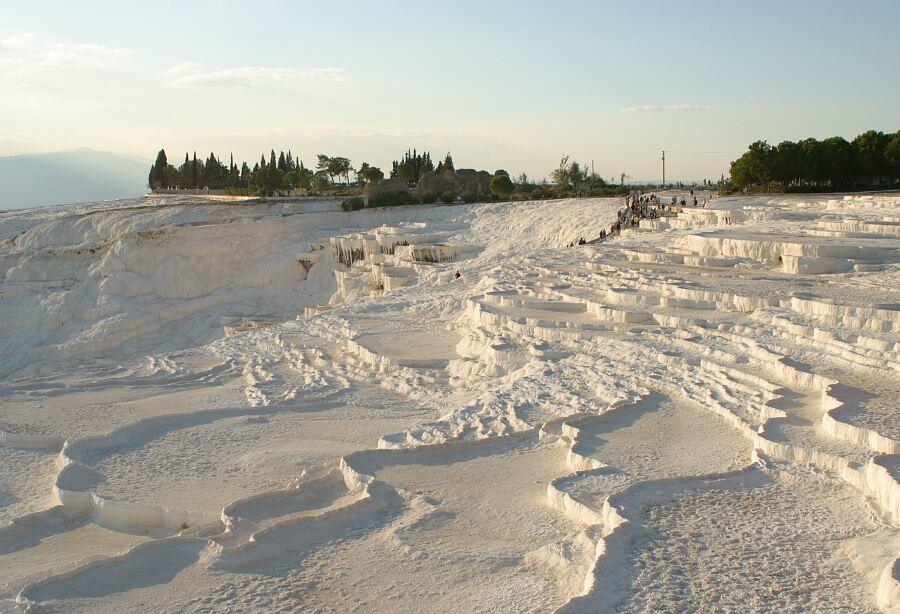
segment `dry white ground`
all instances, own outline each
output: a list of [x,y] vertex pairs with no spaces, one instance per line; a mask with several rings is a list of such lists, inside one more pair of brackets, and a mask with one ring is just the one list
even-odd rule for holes
[[567,247],[581,238],[593,239],[615,219],[619,198],[339,212],[329,202],[262,206],[140,202],[61,207],[0,215],[0,611],[230,612],[234,611],[899,612],[900,594],[900,196],[723,198],[593,245]]

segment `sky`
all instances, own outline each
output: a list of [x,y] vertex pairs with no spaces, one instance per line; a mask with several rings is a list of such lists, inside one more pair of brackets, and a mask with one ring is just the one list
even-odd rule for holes
[[308,2],[200,0],[137,2],[0,0],[0,156],[87,147],[153,159],[160,147],[178,164],[187,151],[253,161],[270,148],[290,150],[309,164],[322,152],[386,168],[408,148],[431,151],[435,159],[451,151],[457,166],[547,176],[564,154],[589,165],[607,179],[626,174],[631,181],[660,180],[660,151],[667,150],[667,180],[717,179],[751,142],[841,136],[849,139],[868,129],[899,130],[900,3],[896,0],[662,1],[381,1]]

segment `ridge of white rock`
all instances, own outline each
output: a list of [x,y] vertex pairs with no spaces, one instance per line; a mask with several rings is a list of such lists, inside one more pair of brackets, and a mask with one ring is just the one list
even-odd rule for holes
[[[59,208],[40,213],[0,215],[0,314],[14,324],[0,333],[0,606],[93,611],[116,607],[139,611],[326,610],[372,609],[624,611],[723,609],[888,612],[900,610],[900,316],[900,196],[718,198],[706,209],[686,209],[590,246],[565,247],[610,227],[619,199],[397,208],[346,213],[307,203],[303,209],[190,203]],[[745,571],[769,566],[785,572],[766,579]]]

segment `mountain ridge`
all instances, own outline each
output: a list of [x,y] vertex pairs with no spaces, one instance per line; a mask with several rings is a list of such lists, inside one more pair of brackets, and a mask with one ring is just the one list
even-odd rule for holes
[[82,147],[78,149],[56,152],[23,154],[0,157],[0,210],[13,210],[41,206],[138,197],[147,191],[147,177],[150,161],[131,155],[119,154]]

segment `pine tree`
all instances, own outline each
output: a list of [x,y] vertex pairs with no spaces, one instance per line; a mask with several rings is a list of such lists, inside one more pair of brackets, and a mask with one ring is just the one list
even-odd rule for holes
[[278,168],[274,149],[271,150],[270,159],[268,170],[267,193],[272,196],[277,188],[278,190]]
[[151,189],[158,189],[170,187],[167,180],[168,163],[164,148],[158,152],[155,163],[151,167],[148,179],[148,183]]
[[211,152],[203,169],[202,179],[202,183],[206,188],[216,189],[220,187],[220,165],[214,154]]
[[183,165],[180,167],[179,171],[181,186],[183,188],[189,188],[190,186],[189,170],[190,166],[189,156],[186,151]]

